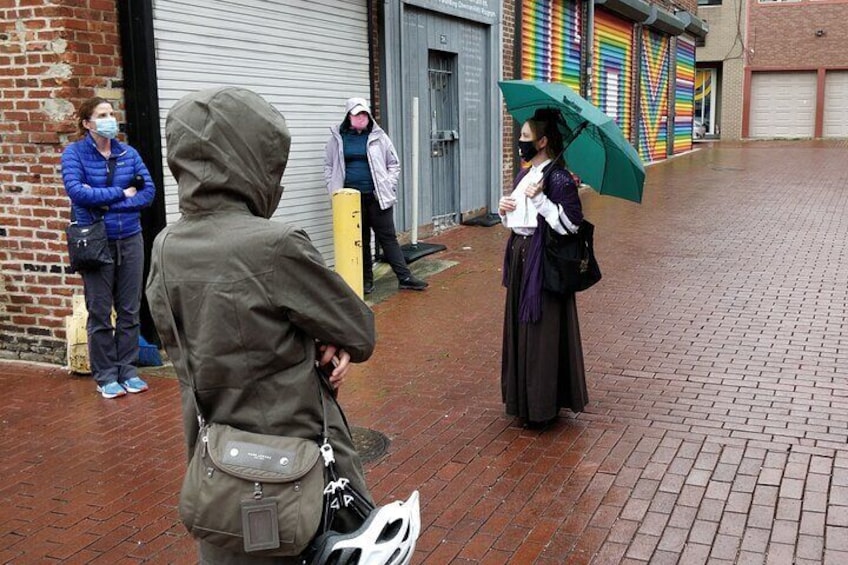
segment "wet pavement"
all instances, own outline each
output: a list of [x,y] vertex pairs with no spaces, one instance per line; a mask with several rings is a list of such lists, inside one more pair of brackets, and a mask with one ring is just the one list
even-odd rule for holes
[[[605,278],[578,297],[590,399],[586,412],[576,415],[564,411],[554,426],[542,431],[524,429],[502,411],[499,371],[503,298],[499,272],[506,232],[499,227],[461,227],[433,239],[449,249],[413,264],[432,284],[426,292],[394,292],[392,276],[379,282],[375,306],[379,342],[373,359],[357,368],[340,395],[352,425],[379,431],[390,439],[387,454],[365,465],[377,501],[406,497],[411,489],[421,490],[423,526],[415,562],[432,564],[695,563],[848,564],[848,141],[700,145],[697,151],[651,167],[642,206],[585,192],[585,214],[596,224],[596,250]],[[168,369],[143,370],[151,391],[110,401],[98,397],[89,378],[71,377],[60,367],[0,361],[0,563],[194,563],[193,545],[177,519],[176,504],[185,458],[178,415],[177,386]]]

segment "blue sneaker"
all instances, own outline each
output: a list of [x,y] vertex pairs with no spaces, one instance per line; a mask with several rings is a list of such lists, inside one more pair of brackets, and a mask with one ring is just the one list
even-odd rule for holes
[[110,399],[126,395],[126,391],[121,385],[114,381],[101,386],[97,386],[97,391],[101,394],[103,398]]
[[133,377],[120,384],[127,392],[132,393],[139,393],[148,390],[148,385],[145,381],[138,377]]

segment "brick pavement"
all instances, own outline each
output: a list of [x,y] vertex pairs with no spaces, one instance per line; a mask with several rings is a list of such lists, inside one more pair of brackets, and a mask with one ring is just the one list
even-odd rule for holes
[[[501,252],[507,235],[499,228],[459,228],[436,238],[450,249],[437,257],[457,264],[431,277],[428,292],[396,294],[375,305],[380,343],[372,360],[356,369],[342,395],[351,422],[384,432],[392,441],[387,455],[367,466],[368,480],[378,500],[404,496],[415,487],[422,491],[424,527],[416,558],[417,563],[629,563],[848,564],[848,384],[845,379],[848,354],[848,167],[845,142],[717,144],[650,168],[643,206],[585,193],[585,210],[597,227],[597,249],[605,280],[578,298],[591,400],[585,414],[566,414],[548,431],[526,431],[503,413],[498,384],[503,291],[499,285]],[[192,563],[192,545],[177,520],[175,505],[184,461],[174,381],[161,371],[148,371],[152,392],[107,402],[98,397],[89,379],[71,378],[55,367],[0,362],[0,449],[0,563]]]

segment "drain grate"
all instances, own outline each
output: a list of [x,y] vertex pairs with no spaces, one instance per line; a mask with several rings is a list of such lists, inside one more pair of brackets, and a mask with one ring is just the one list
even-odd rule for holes
[[361,427],[351,426],[351,432],[354,445],[363,463],[371,462],[381,457],[387,452],[390,442],[387,436],[377,431]]

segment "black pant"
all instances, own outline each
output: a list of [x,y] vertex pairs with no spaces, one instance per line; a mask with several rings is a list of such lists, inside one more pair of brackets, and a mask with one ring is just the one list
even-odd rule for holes
[[[138,375],[133,364],[137,361],[139,350],[139,315],[143,275],[144,252],[142,233],[123,240],[108,242],[114,263],[93,271],[82,273],[86,306],[88,313],[87,330],[91,369],[97,384],[101,386],[113,381],[122,382]],[[113,328],[111,316],[113,305],[116,312],[116,324]]]
[[373,263],[371,251],[371,232],[372,228],[383,251],[383,255],[399,280],[407,279],[411,274],[404,257],[397,239],[393,217],[393,207],[382,210],[376,196],[372,193],[363,193],[361,198],[362,214],[363,276],[365,282],[373,282]]

